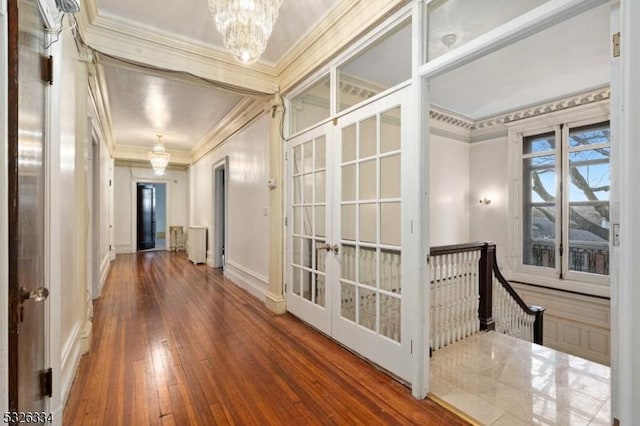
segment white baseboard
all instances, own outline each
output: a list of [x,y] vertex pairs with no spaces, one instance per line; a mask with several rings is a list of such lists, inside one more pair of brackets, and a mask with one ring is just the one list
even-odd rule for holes
[[61,403],[61,412],[66,404],[78,367],[82,352],[83,340],[87,339],[86,332],[86,326],[84,331],[81,322],[77,322],[63,346],[61,356],[61,381],[60,379],[61,391],[60,399]]
[[125,254],[134,253],[135,251],[133,247],[132,247],[130,243],[126,243],[128,244],[116,244],[115,247],[115,253],[118,254]]
[[267,278],[231,261],[226,261],[224,269],[224,276],[240,287],[246,290],[255,297],[262,301],[264,301],[267,294],[268,284],[268,280]]
[[100,296],[108,275],[110,269],[111,259],[111,255],[107,254],[101,263],[100,270],[100,278],[98,291],[97,295],[95,295],[94,299]]
[[212,253],[209,249],[206,254],[206,264],[210,267],[215,267],[214,265]]

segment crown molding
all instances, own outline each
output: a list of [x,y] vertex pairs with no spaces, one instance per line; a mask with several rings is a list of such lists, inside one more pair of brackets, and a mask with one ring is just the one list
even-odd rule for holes
[[476,130],[510,123],[524,119],[540,116],[550,113],[560,111],[582,105],[585,105],[604,100],[610,99],[611,94],[609,85],[606,87],[548,102],[506,114],[487,119],[476,121],[474,130]]
[[474,120],[438,106],[432,105],[429,115],[433,126],[441,127],[446,126],[450,132],[454,127],[469,134],[470,142],[481,141],[506,135],[507,127],[522,120],[539,117],[573,108],[610,100],[610,86],[602,88],[521,109],[505,114],[498,115],[493,117],[479,120]]
[[354,1],[341,1],[306,35],[294,45],[276,65],[276,72],[282,92],[288,91],[335,56],[351,42],[375,26],[405,5],[409,3],[409,0],[358,0]]
[[[84,41],[92,48],[98,51],[124,60],[170,70],[187,72],[203,78],[241,88],[271,93],[277,84],[274,68],[260,63],[249,66],[240,65],[228,54],[214,47],[203,44],[196,41],[158,30],[154,30],[110,17],[94,16],[98,9],[88,7],[86,13],[81,16],[83,22],[80,26]],[[180,68],[176,69],[176,64],[181,64]]]
[[111,156],[114,157],[115,147],[115,142],[112,131],[113,128],[110,110],[110,105],[103,67],[95,64],[89,67],[89,82],[88,80],[90,98],[97,114],[98,124],[105,138],[106,145]]
[[191,164],[196,162],[205,155],[216,148],[241,130],[264,114],[270,107],[271,103],[259,100],[250,99],[246,99],[241,102],[217,125],[208,132],[191,152]]
[[[145,147],[124,145],[118,145],[113,154],[113,158],[116,160],[137,160],[137,161],[149,163],[148,152],[149,154],[150,149]],[[187,167],[191,162],[191,157],[188,151],[176,151],[167,150],[171,155],[169,164]]]
[[[152,169],[149,160],[136,160],[119,158],[114,161],[114,165],[117,167],[134,168],[139,168]],[[188,164],[171,164],[171,163],[167,165],[166,170],[184,171],[188,169]]]

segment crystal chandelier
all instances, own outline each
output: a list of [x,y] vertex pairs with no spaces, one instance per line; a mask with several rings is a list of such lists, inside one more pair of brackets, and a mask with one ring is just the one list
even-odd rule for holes
[[218,29],[223,36],[225,46],[241,63],[250,64],[256,61],[262,54],[272,31],[273,26],[277,19],[282,0],[209,0],[209,5]]
[[162,135],[157,135],[158,141],[154,146],[153,151],[149,152],[148,155],[151,164],[155,175],[160,176],[164,175],[167,166],[171,155],[165,151],[164,146],[161,141]]

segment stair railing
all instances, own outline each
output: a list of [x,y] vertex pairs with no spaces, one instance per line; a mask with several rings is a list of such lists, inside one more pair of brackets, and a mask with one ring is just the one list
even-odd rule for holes
[[432,247],[430,251],[431,331],[431,349],[436,350],[483,330],[493,330],[542,345],[543,327],[543,313],[545,308],[537,306],[527,306],[522,299],[503,276],[496,263],[496,244],[479,242],[466,244]]

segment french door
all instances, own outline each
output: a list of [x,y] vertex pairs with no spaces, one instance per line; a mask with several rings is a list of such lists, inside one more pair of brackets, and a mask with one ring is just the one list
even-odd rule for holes
[[407,108],[408,89],[403,89],[339,118],[337,124],[329,123],[290,140],[288,155],[290,190],[287,305],[289,311],[385,369],[405,380],[410,381],[410,339],[406,338],[407,320],[403,302],[401,273],[402,257],[402,227],[401,174],[403,158],[402,146],[407,142]]

